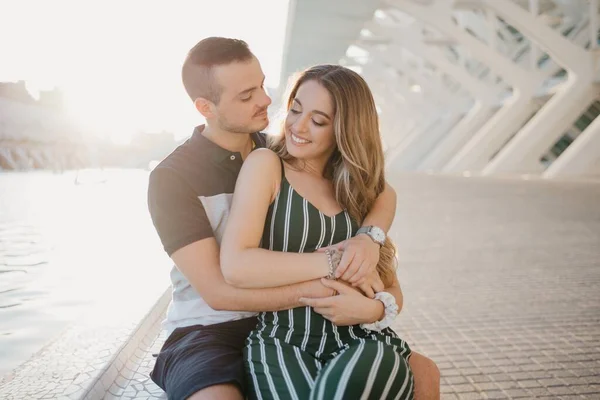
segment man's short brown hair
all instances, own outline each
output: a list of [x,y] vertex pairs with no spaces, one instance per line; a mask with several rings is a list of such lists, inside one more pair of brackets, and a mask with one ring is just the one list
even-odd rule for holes
[[220,37],[210,37],[200,41],[188,52],[182,68],[182,80],[186,91],[193,101],[200,97],[205,98],[216,104],[219,104],[222,89],[214,79],[213,67],[221,65],[226,65],[234,62],[247,61],[254,57],[246,42],[242,40]]

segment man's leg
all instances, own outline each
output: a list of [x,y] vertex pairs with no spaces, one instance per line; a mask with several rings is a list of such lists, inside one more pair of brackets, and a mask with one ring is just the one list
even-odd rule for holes
[[434,362],[430,359],[418,353],[413,351],[409,361],[409,365],[413,373],[415,389],[415,400],[440,400],[440,371]]
[[246,389],[246,383],[242,351],[247,335],[256,323],[256,318],[234,321],[204,326],[195,326],[176,329],[166,342],[159,354],[151,376],[152,380],[165,391],[169,400],[181,400],[196,396],[195,398],[243,399]]

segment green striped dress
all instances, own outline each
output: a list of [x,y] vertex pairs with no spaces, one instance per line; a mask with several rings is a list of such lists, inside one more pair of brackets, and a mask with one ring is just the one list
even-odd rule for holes
[[[263,399],[411,399],[413,395],[413,377],[407,363],[411,353],[407,344],[390,329],[379,332],[366,330],[356,326],[337,326],[317,313],[310,307],[300,307],[284,311],[260,313],[257,327],[248,337],[244,354],[250,389],[250,398]],[[285,177],[282,163],[282,180],[279,193],[269,208],[260,247],[271,250],[290,252],[313,252],[318,249],[353,237],[359,226],[345,210],[331,217],[324,214],[294,190]],[[286,272],[283,264],[282,273]]]

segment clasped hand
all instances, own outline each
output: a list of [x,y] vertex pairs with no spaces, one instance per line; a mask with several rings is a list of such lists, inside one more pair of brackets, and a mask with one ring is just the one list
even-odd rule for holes
[[364,281],[370,273],[374,271],[379,261],[380,253],[380,245],[371,240],[367,235],[362,234],[327,247],[322,248],[316,251],[323,252],[328,249],[335,249],[339,251],[343,251],[343,256],[336,270],[336,279],[340,279],[356,286]]
[[337,281],[322,278],[322,284],[334,291],[332,296],[320,298],[305,298],[299,299],[302,303],[311,307],[325,318],[340,326],[374,322],[381,319],[384,310],[382,302],[373,299],[376,293],[384,289],[384,285],[380,278],[376,268],[379,258],[380,246],[365,235],[360,235],[334,245],[318,250],[322,251],[333,248],[343,252],[342,258],[336,270]]
[[365,296],[360,290],[342,281],[337,281],[323,278],[321,281],[324,286],[334,290],[334,295],[328,297],[318,298],[301,298],[300,302],[305,305],[313,307],[314,311],[318,313],[338,326],[343,326],[374,322],[382,318],[384,309],[382,302]]

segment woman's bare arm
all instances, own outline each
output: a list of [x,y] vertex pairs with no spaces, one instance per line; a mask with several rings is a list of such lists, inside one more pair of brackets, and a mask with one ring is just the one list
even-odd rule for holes
[[221,246],[221,267],[226,281],[232,285],[242,288],[261,288],[282,286],[307,281],[326,276],[329,270],[327,254],[321,253],[297,253],[272,251],[259,248],[261,238],[269,206],[276,194],[281,180],[281,169],[279,157],[269,149],[261,149],[251,153],[245,161],[237,181],[231,210]]

